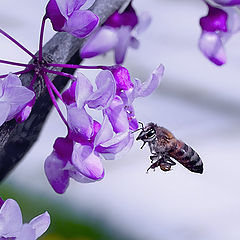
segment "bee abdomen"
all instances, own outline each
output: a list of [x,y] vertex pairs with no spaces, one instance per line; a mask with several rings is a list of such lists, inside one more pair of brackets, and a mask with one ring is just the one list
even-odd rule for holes
[[180,163],[192,172],[201,173],[203,172],[203,164],[201,159],[197,152],[192,149],[191,147],[184,143],[180,141],[179,141],[176,148],[172,151],[170,152],[170,156],[177,160]]

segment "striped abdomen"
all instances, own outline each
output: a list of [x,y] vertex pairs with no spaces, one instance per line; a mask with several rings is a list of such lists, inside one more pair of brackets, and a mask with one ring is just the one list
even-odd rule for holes
[[177,139],[177,143],[175,147],[171,149],[171,150],[169,153],[170,157],[174,158],[175,159],[184,166],[192,172],[201,173],[203,172],[203,164],[201,159],[199,155],[189,146],[183,142],[178,140]]

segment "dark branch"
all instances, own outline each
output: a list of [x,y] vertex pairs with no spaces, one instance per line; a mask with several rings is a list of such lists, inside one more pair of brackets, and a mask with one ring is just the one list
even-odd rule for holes
[[[52,104],[44,85],[40,78],[34,87],[36,94],[36,101],[29,119],[24,122],[25,123],[17,124],[14,120],[7,122],[1,126],[0,131],[0,179],[1,181],[22,158],[32,146],[37,139],[52,106]],[[84,41],[76,38],[66,33],[57,33],[50,41],[46,43],[43,49],[43,53],[45,58],[53,59],[53,62],[65,64],[67,63],[78,64],[81,62],[78,52]],[[101,23],[116,10],[120,8],[124,3],[129,2],[126,0],[97,0],[92,8],[95,13],[99,16]],[[50,78],[58,89],[60,92],[69,80],[64,77],[49,74]],[[29,74],[25,74],[20,77],[24,85],[29,85],[34,74],[30,73]],[[64,71],[72,74],[75,70],[67,69],[53,68],[53,70]]]

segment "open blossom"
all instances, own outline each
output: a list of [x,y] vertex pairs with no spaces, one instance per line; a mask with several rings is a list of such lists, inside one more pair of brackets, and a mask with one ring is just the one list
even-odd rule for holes
[[48,213],[49,212],[46,212],[34,218],[27,224],[23,224],[22,221],[22,216],[20,208],[16,201],[12,199],[7,199],[4,203],[1,199],[0,218],[0,239],[3,240],[34,240],[40,237],[48,228],[50,224],[50,217]]
[[[127,152],[131,147],[133,143],[133,135],[131,131],[137,129],[138,125],[134,111],[133,102],[135,98],[148,96],[157,88],[163,75],[164,69],[162,65],[155,69],[148,81],[142,83],[136,78],[132,84],[127,68],[119,66],[108,67],[97,75],[95,82],[97,87],[95,91],[91,83],[83,74],[79,73],[76,75],[77,81],[72,82],[71,86],[62,94],[63,100],[66,105],[67,111],[69,130],[67,137],[56,139],[53,152],[48,157],[45,162],[45,172],[49,181],[53,188],[58,193],[64,193],[68,187],[70,178],[83,183],[91,182],[101,180],[104,176],[104,169],[102,165],[102,160],[112,160]],[[102,112],[103,120],[99,122],[88,113],[88,109],[92,109]]]
[[226,63],[226,56],[224,48],[224,45],[229,38],[234,34],[240,30],[240,17],[236,9],[231,7],[221,8],[214,7],[208,4],[207,5],[209,10],[208,15],[200,19],[200,25],[202,29],[202,33],[199,40],[199,48],[208,59],[217,65],[222,65]]
[[0,78],[0,105],[1,109],[0,120],[0,126],[6,121],[8,121],[18,116],[19,113],[24,109],[26,105],[34,99],[35,95],[35,93],[22,85],[21,81],[17,75],[10,73],[7,77],[2,80]]
[[117,11],[110,16],[107,20],[102,27],[91,36],[86,42],[80,52],[80,56],[83,58],[90,58],[102,54],[114,49],[115,55],[115,62],[118,64],[122,64],[124,60],[128,47],[138,48],[139,42],[136,37],[139,34],[145,30],[149,25],[151,21],[150,17],[147,13],[143,13],[140,17],[138,17],[130,2],[127,8],[121,13]]
[[91,0],[50,0],[46,8],[46,16],[51,20],[54,30],[67,32],[78,38],[83,38],[92,32],[99,23],[99,19],[94,13],[89,10],[85,10],[88,8],[95,2]]

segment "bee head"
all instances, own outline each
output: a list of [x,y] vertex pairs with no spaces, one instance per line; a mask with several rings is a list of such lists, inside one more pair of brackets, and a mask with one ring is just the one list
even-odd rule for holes
[[156,135],[155,124],[149,123],[146,127],[142,127],[142,130],[136,139],[137,140],[141,140],[145,142],[149,142],[153,141],[156,137]]

